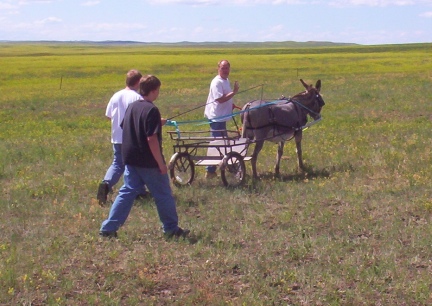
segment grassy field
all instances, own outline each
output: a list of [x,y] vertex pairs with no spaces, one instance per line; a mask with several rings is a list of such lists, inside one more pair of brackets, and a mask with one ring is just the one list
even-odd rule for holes
[[[432,153],[432,61],[431,44],[297,48],[266,46],[257,47],[105,46],[48,44],[2,44],[0,48],[0,265],[0,305],[428,305],[432,304]],[[279,179],[272,176],[277,146],[267,143],[257,162],[261,180],[252,181],[249,163],[247,184],[234,190],[223,187],[221,180],[205,181],[203,168],[198,167],[195,182],[188,188],[174,189],[181,226],[191,229],[195,241],[164,241],[153,200],[138,201],[117,240],[105,240],[98,237],[99,224],[107,217],[109,207],[100,208],[95,198],[97,187],[111,161],[110,128],[104,113],[107,102],[113,93],[123,87],[125,72],[131,68],[157,75],[162,81],[161,93],[157,103],[166,118],[205,104],[210,81],[216,73],[216,63],[223,58],[230,60],[232,67],[230,79],[239,81],[242,93],[236,96],[235,103],[240,106],[253,99],[294,95],[303,90],[299,77],[313,84],[320,78],[325,102],[323,121],[304,132],[303,149],[307,172],[297,172],[294,142],[287,143]],[[203,108],[176,118],[180,120],[202,119]],[[164,150],[167,160],[172,156],[172,143],[165,132]]]

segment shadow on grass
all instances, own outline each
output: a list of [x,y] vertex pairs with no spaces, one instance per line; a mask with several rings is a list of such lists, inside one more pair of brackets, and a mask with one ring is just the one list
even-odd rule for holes
[[351,172],[355,171],[354,166],[350,163],[343,163],[345,164],[336,165],[319,169],[314,168],[311,166],[305,166],[304,172],[299,172],[292,174],[282,174],[277,176],[272,172],[266,172],[260,174],[258,180],[254,180],[251,176],[249,179],[248,183],[254,184],[258,181],[266,181],[277,180],[282,182],[286,182],[295,181],[293,182],[301,181],[307,179],[326,178],[330,177],[333,173],[347,172]]
[[[282,174],[279,176],[275,176],[274,172],[268,172],[260,173],[258,179],[253,179],[251,175],[247,175],[246,179],[243,185],[234,187],[225,187],[220,180],[220,177],[211,181],[207,180],[196,180],[192,185],[182,187],[183,188],[191,188],[193,184],[193,187],[207,190],[213,194],[217,188],[222,188],[232,190],[236,190],[240,189],[244,191],[256,192],[256,190],[261,184],[273,181],[286,182],[298,182],[308,179],[329,178],[333,173],[348,172],[352,172],[356,170],[351,163],[343,163],[343,164],[326,167],[321,169],[317,169],[312,166],[305,166],[304,172],[299,172],[288,174]],[[186,201],[188,207],[195,207],[202,203],[203,199],[199,197],[198,198],[194,197]]]

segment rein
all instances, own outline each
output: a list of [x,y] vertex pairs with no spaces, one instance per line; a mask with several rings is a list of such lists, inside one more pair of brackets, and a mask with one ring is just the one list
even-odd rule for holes
[[303,108],[310,112],[311,113],[315,115],[319,115],[319,113],[313,111],[301,103],[295,100],[291,99],[289,101],[294,103],[294,104],[298,105]]
[[[175,118],[193,111],[202,107],[204,107],[208,104],[214,103],[216,101],[212,101],[207,103],[196,107],[188,110],[184,112],[177,115],[171,117],[166,120],[171,120]],[[238,92],[237,95],[248,91],[254,89],[258,87],[262,87],[262,90],[264,85],[264,84],[260,84],[242,91]],[[262,93],[261,94],[262,96]]]
[[[180,134],[179,125],[190,124],[202,125],[223,120],[224,119],[233,118],[238,115],[249,112],[251,110],[257,109],[281,103],[282,102],[288,103],[291,102],[300,107],[315,115],[319,115],[319,118],[300,127],[293,127],[278,125],[282,127],[291,128],[295,131],[306,129],[311,126],[318,122],[322,119],[321,115],[307,107],[293,98],[287,99],[280,99],[267,102],[251,108],[247,108],[243,110],[231,113],[231,114],[218,117],[211,119],[196,120],[184,121],[178,121],[170,120],[176,117],[182,115],[180,114],[172,117],[166,121],[166,125],[175,127],[178,136],[180,139]],[[244,92],[263,85],[259,85],[252,88],[248,89],[242,92]],[[203,106],[197,107],[182,114],[189,112]],[[267,126],[263,126],[262,129]]]
[[194,120],[186,121],[178,121],[170,120],[175,117],[171,117],[171,119],[167,119],[166,124],[167,126],[171,126],[175,127],[175,128],[179,138],[180,136],[180,131],[178,127],[180,125],[187,124],[191,124],[193,123],[197,125],[201,125],[208,124],[214,122],[220,121],[222,119],[232,118],[240,114],[247,112],[252,109],[255,109],[267,106],[276,104],[287,100],[275,100],[271,102],[267,102],[261,105],[236,112],[234,112],[231,114],[218,117],[211,119]]

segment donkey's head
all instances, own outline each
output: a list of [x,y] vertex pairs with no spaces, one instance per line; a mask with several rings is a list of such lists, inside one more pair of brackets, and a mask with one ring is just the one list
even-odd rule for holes
[[315,120],[319,118],[321,110],[325,103],[320,93],[321,87],[321,80],[318,80],[315,86],[309,85],[305,83],[301,78],[300,81],[302,83],[306,90],[292,97],[293,100],[296,100],[302,104],[308,112],[311,117]]

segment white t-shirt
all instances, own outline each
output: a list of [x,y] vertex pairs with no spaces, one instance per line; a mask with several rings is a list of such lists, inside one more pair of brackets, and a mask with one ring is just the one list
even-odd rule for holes
[[138,100],[142,99],[141,95],[134,90],[125,88],[115,93],[110,100],[107,106],[105,115],[111,119],[111,142],[114,144],[122,144],[122,128],[119,126],[122,122],[127,108],[129,104]]
[[[231,92],[230,83],[228,79],[224,79],[218,75],[212,80],[210,85],[210,89],[204,113],[205,118],[211,119],[232,114],[232,107],[233,103],[232,99],[231,99],[221,104],[215,100]],[[227,121],[231,119],[231,116],[226,118],[215,120],[216,121]]]

